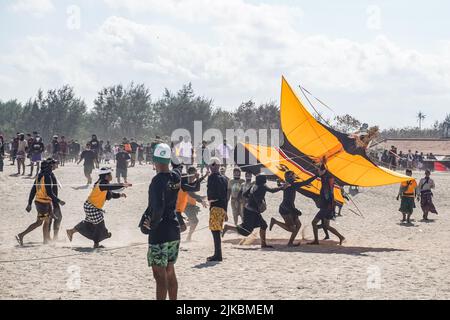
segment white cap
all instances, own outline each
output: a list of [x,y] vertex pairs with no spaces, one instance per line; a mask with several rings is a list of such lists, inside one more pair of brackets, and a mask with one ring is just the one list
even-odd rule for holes
[[153,161],[159,163],[166,164],[170,164],[171,160],[171,149],[167,144],[161,143],[157,145],[156,146],[153,155]]
[[112,173],[112,169],[110,168],[108,168],[104,167],[106,168],[101,168],[98,173],[99,175],[103,175]]
[[212,157],[209,162],[209,165],[221,165],[221,163],[220,159],[216,157]]

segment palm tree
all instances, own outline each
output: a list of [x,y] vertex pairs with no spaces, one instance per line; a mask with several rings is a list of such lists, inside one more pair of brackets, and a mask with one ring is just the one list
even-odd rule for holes
[[426,116],[422,111],[419,111],[417,115],[417,117],[419,124],[419,130],[421,130],[422,122],[423,121],[425,120]]

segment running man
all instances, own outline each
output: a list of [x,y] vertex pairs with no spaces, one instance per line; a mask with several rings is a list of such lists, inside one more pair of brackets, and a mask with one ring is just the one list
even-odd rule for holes
[[178,284],[175,269],[175,264],[178,258],[180,243],[180,230],[177,218],[175,212],[177,197],[180,189],[181,179],[178,171],[170,171],[169,166],[171,159],[171,150],[169,146],[161,143],[155,147],[152,159],[156,169],[157,174],[152,179],[149,189],[149,204],[145,214],[145,218],[141,227],[141,231],[148,235],[149,247],[147,256],[148,264],[152,269],[154,278],[156,282],[156,300],[165,300],[168,294],[170,300],[177,300]]
[[423,221],[429,221],[428,216],[429,212],[433,213],[437,215],[438,213],[433,203],[433,195],[432,191],[435,187],[434,180],[430,178],[431,172],[427,169],[425,172],[425,177],[420,180],[417,191],[418,196],[417,197],[420,202],[423,213]]
[[97,157],[96,153],[92,150],[91,149],[90,144],[87,144],[85,150],[81,153],[79,161],[78,160],[77,165],[82,161],[84,160],[83,166],[84,168],[84,174],[87,180],[87,185],[89,185],[92,183],[92,179],[91,175],[93,170],[95,167],[95,165]]
[[334,217],[335,204],[334,193],[334,177],[329,173],[324,164],[323,163],[319,170],[319,174],[321,181],[321,186],[319,200],[319,211],[316,215],[312,222],[313,231],[314,235],[314,241],[307,244],[314,245],[319,245],[318,234],[319,222],[323,222],[321,226],[327,235],[327,231],[329,231],[338,237],[340,241],[341,246],[345,240],[345,237],[340,234],[336,229],[330,226],[330,222]]
[[228,192],[229,200],[231,200],[231,205],[234,222],[235,225],[238,225],[238,218],[240,217],[242,222],[243,218],[242,205],[243,201],[242,188],[245,180],[241,178],[242,171],[238,168],[233,168],[233,179],[229,180],[228,185]]
[[41,170],[36,178],[33,186],[30,192],[28,203],[25,211],[30,212],[32,208],[32,203],[34,198],[37,212],[37,220],[24,231],[16,236],[16,239],[21,247],[23,245],[23,237],[43,224],[43,243],[46,244],[50,241],[50,219],[53,215],[53,205],[65,205],[65,202],[61,200],[53,193],[51,173],[52,171],[52,164],[44,160],[41,164]]
[[[200,183],[208,176],[206,175],[200,178],[195,167],[189,167],[187,171],[187,176],[181,176],[181,187],[178,196],[176,206],[176,212],[178,221],[180,225],[180,230],[182,234],[187,228],[183,218],[182,213],[186,213],[186,208],[188,204],[190,198],[196,198],[195,193],[196,192],[200,191]],[[193,216],[191,221],[189,221],[190,226],[190,230],[188,238],[190,238],[195,229],[198,222]]]
[[85,237],[93,241],[94,245],[93,248],[104,248],[100,244],[100,242],[106,239],[111,238],[112,234],[106,228],[104,220],[104,215],[105,211],[103,209],[106,201],[113,199],[126,198],[126,194],[122,193],[114,193],[113,191],[133,186],[130,184],[109,184],[112,180],[112,170],[109,168],[101,168],[99,171],[99,179],[95,184],[88,198],[84,203],[85,219],[74,227],[74,228],[66,230],[69,240],[72,241],[74,234],[78,232]]
[[271,231],[274,225],[278,225],[283,229],[289,232],[291,232],[291,236],[287,245],[290,246],[300,246],[300,241],[298,244],[294,245],[294,241],[297,235],[300,230],[302,225],[299,218],[302,214],[300,210],[295,207],[295,200],[297,192],[301,187],[309,185],[312,182],[318,177],[314,176],[307,180],[299,182],[300,181],[296,181],[297,177],[293,171],[287,171],[285,174],[285,180],[288,185],[283,192],[283,200],[279,207],[279,212],[283,219],[284,223],[279,221],[274,218],[271,219],[269,230]]
[[239,234],[246,237],[252,233],[254,229],[259,228],[260,230],[261,248],[272,248],[267,244],[266,237],[266,231],[268,226],[261,214],[266,211],[266,205],[265,196],[267,192],[271,193],[275,193],[287,188],[288,185],[284,185],[276,188],[271,188],[267,186],[267,176],[259,174],[261,175],[256,176],[256,180],[255,185],[248,189],[243,194],[244,198],[248,199],[244,208],[243,223],[237,226],[226,225],[222,233],[222,237],[229,231],[237,232]]

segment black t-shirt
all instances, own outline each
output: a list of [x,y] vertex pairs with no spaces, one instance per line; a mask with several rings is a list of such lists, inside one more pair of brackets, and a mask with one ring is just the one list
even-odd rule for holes
[[127,161],[131,159],[128,153],[124,151],[123,151],[116,153],[116,167],[119,169],[125,169],[129,166],[128,165]]
[[92,140],[88,143],[92,151],[95,151],[93,152],[98,153],[100,146],[99,141],[97,140]]
[[331,175],[327,173],[327,174],[321,177],[322,185],[320,192],[320,195],[319,200],[320,198],[319,207],[322,209],[328,209],[330,210],[334,208],[334,179]]
[[136,142],[132,142],[130,143],[131,149],[131,153],[136,153],[137,150],[139,146]]
[[106,144],[104,148],[104,151],[108,153],[110,153],[112,151],[111,146],[110,144]]
[[77,154],[79,153],[81,149],[81,145],[78,143],[73,143],[73,151],[76,155]]
[[87,167],[94,167],[96,156],[95,152],[91,150],[84,150],[81,154],[80,159],[84,160],[84,166]]
[[218,173],[213,173],[208,177],[207,184],[207,194],[208,200],[218,200],[211,204],[212,207],[216,207],[223,208],[226,212],[228,204],[228,199],[227,195],[228,191],[228,182],[226,178]]
[[39,154],[43,152],[44,152],[45,148],[44,143],[43,145],[42,141],[36,142],[38,141],[34,141],[32,145],[31,146],[31,152],[34,154]]
[[295,204],[296,194],[299,189],[304,186],[308,185],[318,177],[315,176],[307,180],[293,183],[287,188],[283,190],[283,200],[281,204],[284,207],[289,209],[294,208],[295,208]]
[[59,145],[58,141],[52,141],[52,153],[55,154],[59,152]]
[[180,240],[180,230],[178,221],[175,212],[178,193],[180,189],[180,177],[178,173],[174,171],[164,173],[158,173],[152,180],[149,189],[149,204],[147,209],[147,213],[151,218],[151,228],[149,234],[149,244],[159,244],[173,241]]

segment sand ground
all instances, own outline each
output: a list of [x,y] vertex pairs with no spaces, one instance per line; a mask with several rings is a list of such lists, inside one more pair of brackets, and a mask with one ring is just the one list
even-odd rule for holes
[[[223,247],[224,261],[219,264],[207,264],[204,259],[212,253],[212,237],[207,228],[207,210],[201,209],[199,229],[191,243],[183,242],[176,269],[178,274],[180,299],[450,299],[450,196],[448,191],[450,174],[437,174],[433,176],[437,185],[435,203],[440,213],[432,223],[421,222],[421,210],[416,208],[413,226],[400,226],[399,204],[395,199],[398,186],[365,189],[354,198],[365,218],[358,217],[344,206],[343,217],[333,223],[348,239],[342,248],[332,241],[320,246],[303,245],[297,248],[286,248],[288,234],[276,226],[268,235],[269,242],[275,245],[274,249],[262,250],[255,242],[251,245],[239,245],[240,235],[226,234]],[[1,210],[0,239],[0,299],[153,299],[156,286],[146,262],[147,240],[136,227],[147,204],[147,190],[153,172],[150,166],[140,166],[129,170],[130,180],[134,185],[127,193],[128,199],[113,200],[106,205],[106,224],[114,237],[104,242],[106,249],[93,251],[91,242],[78,234],[70,244],[63,230],[73,226],[84,218],[82,206],[90,189],[76,190],[72,188],[84,183],[82,168],[71,164],[57,170],[56,174],[63,186],[60,197],[68,203],[63,209],[61,241],[43,246],[41,229],[36,230],[25,238],[25,246],[19,248],[13,236],[22,231],[35,220],[36,212],[26,213],[25,209],[32,180],[9,176],[15,169],[7,165],[4,173],[0,174],[0,206]],[[303,213],[301,220],[305,227],[303,232],[305,239],[311,239],[312,233],[310,223],[317,210],[312,201],[299,195],[296,203]],[[269,195],[267,197],[269,210],[264,214],[268,222],[271,216],[277,217],[281,194]]]

